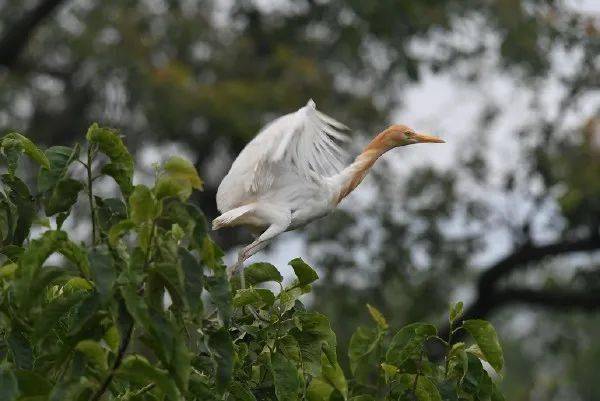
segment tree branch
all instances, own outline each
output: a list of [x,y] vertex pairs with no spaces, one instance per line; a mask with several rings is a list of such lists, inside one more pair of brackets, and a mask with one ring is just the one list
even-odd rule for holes
[[25,13],[23,17],[15,22],[7,29],[6,33],[0,40],[0,64],[12,70],[16,65],[19,56],[27,45],[31,36],[40,23],[54,11],[64,0],[42,0],[37,6]]
[[533,262],[537,262],[547,257],[576,252],[589,251],[600,249],[600,236],[594,236],[589,238],[572,240],[567,240],[551,244],[540,246],[533,246],[529,242],[519,248],[514,252],[499,261],[483,273],[478,280],[478,293],[485,293],[494,287],[496,282],[514,271]]
[[563,310],[577,309],[582,310],[592,311],[600,309],[600,293],[597,291],[581,292],[565,290],[562,289],[558,290],[551,289],[537,290],[525,288],[513,288],[500,291],[495,294],[496,301],[496,305],[505,305],[513,303],[519,303],[536,306],[550,307],[554,309]]
[[[560,307],[560,301],[571,299],[575,300],[575,295],[581,296],[581,293],[568,293],[569,297],[560,297],[565,294],[557,293],[558,302],[546,292],[539,292],[531,293],[535,290],[514,290],[508,289],[498,290],[497,283],[515,270],[527,267],[531,263],[540,261],[548,257],[557,256],[576,252],[600,250],[600,236],[595,235],[588,238],[572,240],[567,240],[547,245],[535,246],[528,243],[522,246],[509,255],[499,261],[482,273],[478,281],[476,299],[465,311],[463,319],[483,318],[488,315],[492,310],[509,303],[521,302],[540,305],[546,305],[550,307]],[[447,336],[450,327],[445,326],[440,332],[442,339]],[[572,302],[573,307],[583,304],[580,302]]]
[[108,374],[101,384],[100,388],[94,393],[90,399],[90,401],[98,401],[103,395],[108,388],[117,370],[119,369],[131,340],[134,327],[134,322],[132,321],[130,326],[129,326],[125,336],[122,340],[117,354],[114,362]]
[[[518,288],[509,288],[496,291],[484,301],[476,301],[465,313],[461,319],[465,320],[479,318],[483,317],[495,309],[512,304],[522,304],[556,310],[565,311],[571,310],[596,311],[600,310],[600,292],[595,290],[587,291],[577,291],[561,289],[542,289]],[[441,344],[435,343],[430,343],[428,349],[430,357],[435,360],[441,360],[444,356],[446,350]],[[440,332],[439,336],[447,336],[450,330],[449,326],[445,326]],[[466,333],[462,330],[454,335],[454,340],[460,340]]]

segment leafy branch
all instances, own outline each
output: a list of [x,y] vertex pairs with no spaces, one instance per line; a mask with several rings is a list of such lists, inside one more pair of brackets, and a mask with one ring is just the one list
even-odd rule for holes
[[[239,277],[228,279],[221,249],[210,239],[204,214],[189,200],[192,193],[203,185],[192,162],[174,156],[157,169],[154,186],[133,185],[133,160],[118,133],[94,124],[88,129],[86,159],[81,162],[79,145],[72,148],[56,146],[43,151],[25,137],[14,132],[0,139],[0,155],[8,162],[0,194],[0,274],[0,309],[0,350],[7,350],[0,371],[0,392],[3,401],[19,401],[30,398],[71,401],[111,399],[118,400],[239,400],[276,399],[280,401],[391,400],[441,401],[440,388],[449,384],[454,396],[466,398],[476,394],[501,400],[497,387],[480,364],[483,359],[500,372],[503,366],[502,352],[494,330],[486,321],[464,319],[457,328],[468,332],[475,342],[469,347],[441,339],[435,326],[416,322],[394,331],[380,311],[367,304],[374,327],[359,327],[352,338],[349,351],[350,373],[342,369],[335,335],[326,316],[307,309],[301,301],[319,278],[317,272],[299,257],[289,262],[296,278],[287,284],[278,269],[269,263],[254,263],[243,271],[244,287]],[[78,208],[79,191],[85,191],[90,210],[92,242],[78,246],[62,228],[62,222]],[[16,174],[21,156],[26,155],[40,166],[35,203],[29,187]],[[100,176],[112,177],[122,193],[116,198],[102,198],[93,193],[93,181]],[[445,366],[436,366],[426,346],[429,341],[439,341],[447,348]],[[41,212],[49,220],[47,229],[31,238],[31,226]],[[85,167],[85,184],[71,175],[70,165],[77,160]],[[65,258],[61,266],[46,266],[48,258],[58,252]],[[457,321],[460,311],[455,305],[449,321]]]

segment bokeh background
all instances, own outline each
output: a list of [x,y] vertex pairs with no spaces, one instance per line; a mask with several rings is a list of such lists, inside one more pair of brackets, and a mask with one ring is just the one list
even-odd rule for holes
[[[420,145],[391,151],[377,164],[368,179],[333,215],[300,231],[286,234],[254,259],[270,260],[283,268],[288,260],[299,255],[318,268],[321,277],[314,296],[306,302],[330,315],[343,348],[355,326],[367,320],[366,302],[379,307],[394,325],[425,319],[442,325],[450,301],[465,300],[467,316],[488,318],[497,326],[505,349],[507,370],[503,384],[509,400],[600,400],[600,3],[596,0],[306,0],[286,1],[102,0],[0,0],[0,134],[16,129],[46,146],[79,142],[92,121],[120,129],[142,168],[135,174],[138,183],[150,178],[153,163],[168,154],[182,153],[194,161],[206,182],[206,190],[195,197],[210,218],[215,216],[215,190],[236,154],[270,118],[295,110],[313,97],[319,108],[353,128],[351,150],[355,155],[369,138],[394,121],[446,138],[447,145]],[[214,236],[231,257],[251,237],[241,229],[228,229]],[[70,222],[72,229],[89,230]]]

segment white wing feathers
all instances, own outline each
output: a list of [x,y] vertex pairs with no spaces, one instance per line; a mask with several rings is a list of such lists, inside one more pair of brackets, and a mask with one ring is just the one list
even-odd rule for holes
[[348,128],[343,124],[317,110],[315,103],[310,99],[306,106],[293,113],[281,117],[269,124],[254,138],[261,147],[260,151],[262,155],[254,167],[253,176],[249,183],[248,189],[254,192],[264,190],[270,186],[282,167],[294,168],[299,174],[309,180],[315,178],[315,174],[324,177],[333,175],[341,171],[346,154],[335,141],[347,141],[348,137],[344,133]]

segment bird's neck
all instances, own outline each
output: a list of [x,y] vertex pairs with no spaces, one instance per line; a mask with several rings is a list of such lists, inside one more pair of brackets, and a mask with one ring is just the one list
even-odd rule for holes
[[333,200],[336,205],[347,196],[360,184],[376,161],[385,153],[395,147],[396,147],[389,138],[391,132],[389,129],[382,132],[375,137],[355,159],[352,163],[335,176],[331,177],[331,181],[334,188],[334,198]]

